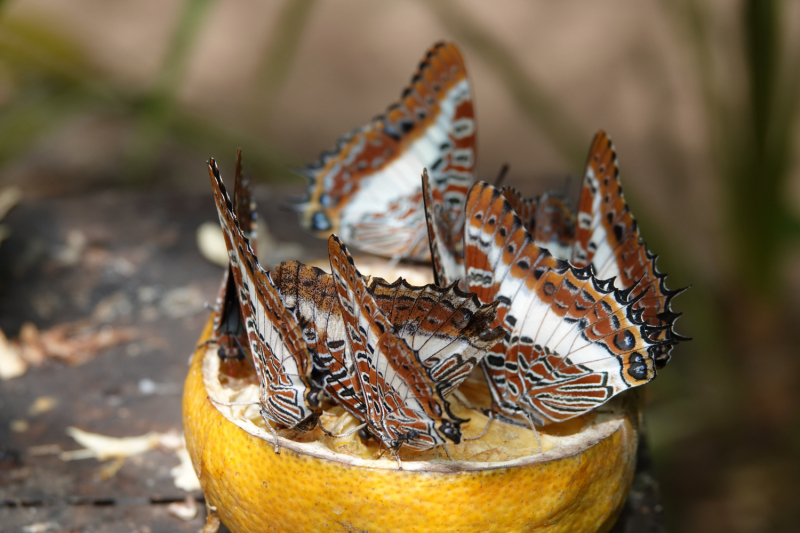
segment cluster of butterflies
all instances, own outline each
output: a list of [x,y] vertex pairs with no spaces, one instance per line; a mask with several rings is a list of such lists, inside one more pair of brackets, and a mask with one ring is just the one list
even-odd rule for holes
[[[474,182],[475,128],[471,91],[461,54],[453,44],[441,43],[430,49],[401,99],[384,114],[339,140],[338,146],[304,171],[310,182],[308,197],[298,206],[304,226],[328,238],[331,273],[296,262],[283,263],[272,272],[264,271],[256,259],[254,206],[238,157],[233,198],[229,198],[213,158],[209,163],[211,183],[231,263],[220,290],[214,336],[221,358],[249,358],[260,380],[260,411],[267,423],[306,432],[317,426],[324,403],[332,400],[361,422],[361,427],[395,455],[402,448],[422,450],[461,440],[461,419],[452,413],[448,398],[477,366],[481,366],[492,394],[490,415],[542,425],[570,419],[600,406],[616,394],[650,381],[669,360],[671,347],[684,338],[674,332],[670,302],[679,291],[668,291],[623,197],[614,147],[603,131],[597,134],[591,147],[577,212],[557,193],[526,200],[515,189]],[[364,279],[344,244],[390,258],[433,262],[435,284],[415,288],[402,280]]]

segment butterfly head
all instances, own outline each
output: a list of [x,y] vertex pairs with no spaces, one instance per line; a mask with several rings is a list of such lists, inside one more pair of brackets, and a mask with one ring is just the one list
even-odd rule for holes
[[444,419],[438,429],[439,432],[446,438],[450,440],[456,444],[459,444],[461,439],[461,434],[460,427],[461,421],[455,421]]

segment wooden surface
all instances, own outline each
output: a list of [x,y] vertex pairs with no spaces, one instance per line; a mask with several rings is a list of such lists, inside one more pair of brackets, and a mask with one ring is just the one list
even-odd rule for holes
[[[57,452],[81,448],[65,431],[70,426],[109,436],[126,437],[158,432],[181,431],[180,395],[188,358],[208,314],[202,303],[213,302],[223,269],[206,262],[197,251],[194,232],[202,222],[216,220],[211,195],[126,194],[116,192],[22,202],[6,219],[13,235],[0,246],[0,328],[10,337],[16,336],[24,322],[33,322],[41,329],[92,316],[115,327],[133,328],[135,340],[103,352],[76,367],[52,359],[14,379],[0,383],[0,531],[172,532],[200,530],[205,518],[201,492],[193,495],[199,501],[197,518],[184,522],[168,512],[168,503],[185,500],[187,494],[175,486],[169,471],[179,463],[176,454],[168,450],[155,450],[127,459],[115,475],[103,480],[104,463],[94,459],[62,461]],[[663,532],[657,486],[646,453],[641,459],[631,496],[614,533]],[[293,216],[259,194],[259,213],[280,241],[301,243],[305,259],[324,256],[326,244],[302,233]],[[42,396],[54,398],[52,410],[32,415],[30,408]]]

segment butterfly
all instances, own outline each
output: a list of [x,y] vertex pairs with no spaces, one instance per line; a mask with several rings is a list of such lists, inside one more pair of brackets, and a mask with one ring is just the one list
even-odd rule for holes
[[570,259],[572,253],[575,230],[575,215],[568,200],[561,194],[557,192],[547,192],[538,197],[531,199],[525,199],[512,187],[507,186],[502,189],[502,194],[509,202],[522,221],[524,226],[532,235],[537,245],[545,248],[556,257],[562,259]]
[[[249,344],[230,263],[224,274],[216,301],[212,337],[212,341],[218,345],[218,354],[223,364],[222,368],[225,373],[236,376],[241,375],[241,364],[248,356],[246,348]],[[241,150],[237,150],[235,172],[235,179],[232,203],[237,222],[254,253],[256,253],[256,223],[255,200],[250,189],[249,180],[243,177],[242,168]]]
[[[442,397],[446,397],[462,383],[491,347],[501,340],[503,328],[491,328],[495,315],[495,304],[481,305],[474,295],[460,292],[456,287],[440,288],[433,285],[415,288],[402,279],[389,283],[379,278],[373,278],[367,290],[374,299],[374,304],[391,324],[397,336],[408,344],[416,353]],[[280,264],[274,271],[274,279],[287,306],[294,309],[299,323],[303,324],[303,334],[315,361],[312,376],[316,375],[318,386],[325,389],[333,399],[359,420],[367,420],[367,414],[362,395],[355,391],[353,354],[346,345],[345,323],[336,295],[333,276],[315,267],[293,261]]]
[[461,438],[460,424],[465,421],[451,414],[447,401],[431,375],[431,371],[422,361],[418,352],[395,333],[393,326],[381,310],[376,299],[368,290],[365,280],[357,270],[346,246],[333,234],[329,240],[329,253],[332,273],[345,326],[347,347],[352,359],[354,389],[363,401],[368,431],[397,456],[397,451],[402,447],[423,451],[446,443],[446,438],[458,444]]
[[466,286],[483,301],[499,301],[496,322],[506,330],[504,343],[495,347],[484,360],[483,368],[490,386],[496,410],[505,415],[522,414],[538,425],[566,420],[591,410],[622,391],[649,382],[656,375],[655,356],[666,346],[675,342],[670,333],[662,340],[659,333],[671,329],[671,324],[651,326],[642,319],[643,310],[636,306],[648,295],[648,290],[634,292],[638,285],[623,289],[615,288],[613,279],[598,279],[591,264],[581,268],[555,257],[537,243],[502,192],[487,183],[478,183],[471,190],[467,199],[465,237]]
[[[571,258],[575,229],[575,217],[568,200],[561,194],[554,191],[532,199],[525,198],[512,187],[506,186],[502,190],[503,195],[520,218],[524,227],[532,234],[537,245],[547,248],[556,258],[567,259]],[[463,243],[463,224],[456,228],[451,226],[448,219],[443,216],[444,204],[440,194],[431,186],[427,171],[423,170],[422,182],[424,203],[435,282],[443,286],[465,278]]]
[[319,160],[301,171],[309,181],[307,196],[297,207],[304,227],[324,237],[336,232],[350,246],[372,253],[389,257],[428,260],[429,256],[419,174],[423,167],[428,169],[433,185],[445,205],[443,216],[456,231],[463,223],[463,210],[467,192],[472,182],[475,159],[475,125],[471,89],[461,53],[453,43],[438,43],[429,50],[399,101],[365,126],[354,130],[340,139],[332,152],[323,153]]
[[231,269],[249,342],[249,348],[260,383],[260,398],[261,414],[271,429],[270,421],[301,432],[315,428],[321,411],[318,389],[310,382],[311,355],[294,315],[285,305],[276,286],[268,273],[262,269],[234,214],[234,206],[228,196],[215,161],[210,159],[208,165],[214,197],[229,257]]
[[[495,304],[482,305],[474,294],[464,293],[454,286],[443,288],[433,285],[414,287],[401,278],[391,284],[380,278],[373,278],[367,289],[381,312],[390,323],[396,335],[416,351],[442,396],[446,397],[462,383],[491,347],[500,341],[504,332],[500,327],[491,328],[495,315]],[[363,421],[365,417],[365,406],[353,383],[352,354],[347,350],[345,324],[338,301],[333,276],[315,267],[292,261],[281,263],[273,273],[273,278],[287,307],[294,309],[296,318],[303,328],[303,336],[313,356],[312,380],[355,417]]]
[[[632,288],[632,297],[641,297],[633,307],[642,311],[642,319],[650,326],[669,326],[681,315],[671,310],[671,300],[686,289],[668,290],[665,283],[666,275],[659,272],[656,266],[657,256],[651,253],[640,236],[638,225],[625,200],[620,182],[618,162],[614,146],[607,134],[601,130],[596,134],[590,150],[580,198],[574,242],[572,247],[571,264],[578,266],[592,265],[599,277],[614,278],[615,287],[624,289]],[[687,339],[674,332],[671,327],[664,327],[658,335],[659,339],[667,341],[656,353],[656,368],[663,368],[669,360],[671,347],[678,341]]]
[[[547,193],[538,198],[527,199],[511,187],[503,187],[502,193],[539,246],[546,248],[557,258],[569,260],[574,266],[583,267],[591,264],[600,279],[614,278],[614,286],[620,289],[633,288],[634,297],[648,290],[647,295],[635,304],[635,309],[644,309],[643,320],[650,326],[665,326],[673,324],[680,314],[672,311],[670,301],[684,290],[670,290],[665,286],[666,275],[658,271],[656,264],[657,257],[648,250],[640,235],[638,226],[625,200],[620,182],[617,158],[613,143],[602,129],[594,137],[589,153],[577,214],[573,213],[568,201],[559,193]],[[462,235],[442,237],[443,230],[438,229],[444,224],[436,209],[436,200],[430,197],[428,204],[434,203],[433,209],[426,205],[426,214],[436,278],[448,283],[465,275],[460,257],[463,253],[453,245]],[[656,362],[657,368],[663,368],[669,360],[673,342],[665,344],[657,350]],[[682,341],[688,338],[678,335],[672,328],[664,327],[658,336],[662,340]]]

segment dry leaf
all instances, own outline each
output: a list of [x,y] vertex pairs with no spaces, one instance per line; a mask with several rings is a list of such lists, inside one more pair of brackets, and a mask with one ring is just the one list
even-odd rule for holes
[[213,509],[209,508],[207,514],[206,523],[201,530],[200,533],[218,533],[221,524],[220,520],[216,514]]
[[27,369],[27,365],[21,356],[19,348],[12,343],[8,341],[4,333],[0,329],[0,379],[7,380],[23,375]]
[[201,254],[205,259],[214,264],[227,268],[229,259],[223,235],[220,226],[218,222],[205,222],[198,227],[196,234],[196,243]]
[[193,492],[201,489],[200,483],[195,472],[189,455],[185,446],[176,451],[178,457],[180,461],[179,465],[171,469],[170,474],[173,478],[174,483],[176,487],[187,492]]
[[90,458],[104,459],[122,457],[128,457],[146,452],[160,446],[161,434],[157,432],[150,432],[144,435],[134,437],[116,438],[83,431],[75,427],[67,427],[66,433],[77,441],[85,449],[65,452],[60,453],[60,458],[65,461],[72,460]]
[[50,396],[41,396],[34,401],[29,408],[28,411],[29,416],[35,416],[39,414],[47,412],[53,409],[57,403],[56,399]]
[[89,319],[58,325],[39,333],[39,343],[48,357],[57,358],[71,364],[83,363],[92,358],[99,352],[119,344],[128,342],[134,338],[134,329],[95,325]]
[[44,533],[48,531],[53,531],[60,530],[61,526],[56,522],[52,521],[46,522],[41,522],[28,525],[22,527],[22,533]]
[[3,189],[0,193],[0,220],[2,220],[13,207],[19,203],[22,198],[22,192],[20,188],[16,186],[11,186]]
[[176,502],[169,504],[167,509],[169,513],[184,521],[188,521],[192,520],[197,516],[198,510],[196,501],[192,495],[188,495],[183,502]]

